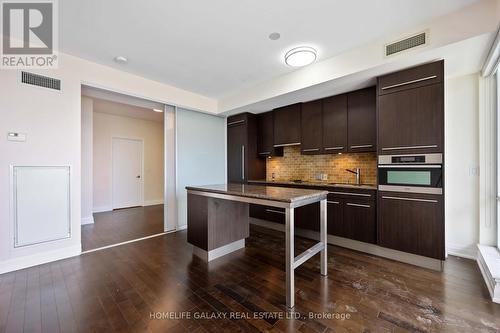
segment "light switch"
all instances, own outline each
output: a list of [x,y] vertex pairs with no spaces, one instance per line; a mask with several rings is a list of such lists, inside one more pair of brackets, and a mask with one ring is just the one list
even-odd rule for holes
[[7,140],[10,141],[21,142],[25,142],[26,140],[26,135],[25,133],[9,132],[7,136]]

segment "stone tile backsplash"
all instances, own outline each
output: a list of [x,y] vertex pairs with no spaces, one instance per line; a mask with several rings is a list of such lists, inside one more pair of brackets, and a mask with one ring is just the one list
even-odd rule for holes
[[[344,170],[349,169],[361,168],[361,183],[366,184],[376,184],[377,178],[377,158],[376,153],[353,153],[335,154],[313,155],[302,155],[300,151],[300,146],[291,146],[289,147],[284,147],[284,157],[273,157],[266,160],[266,177],[268,181],[274,180],[285,181],[301,180],[304,181],[319,181],[333,183],[355,183],[355,175]],[[321,176],[326,174],[327,179],[321,179]]]

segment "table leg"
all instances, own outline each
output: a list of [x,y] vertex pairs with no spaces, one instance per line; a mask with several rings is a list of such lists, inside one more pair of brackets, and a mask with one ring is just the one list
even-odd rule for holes
[[289,309],[294,307],[294,255],[294,208],[286,208],[285,210],[286,222],[285,226],[286,240],[286,304]]
[[323,244],[324,247],[320,254],[321,275],[326,276],[327,274],[327,218],[327,200],[325,199],[320,201],[320,240]]

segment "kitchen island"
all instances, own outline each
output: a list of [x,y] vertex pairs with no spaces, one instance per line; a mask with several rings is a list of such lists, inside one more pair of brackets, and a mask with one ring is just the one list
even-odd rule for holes
[[[306,261],[318,253],[321,255],[320,264],[322,275],[327,276],[327,191],[306,189],[276,187],[264,185],[232,184],[219,184],[221,185],[198,186],[190,186],[186,187],[188,195],[188,242],[194,246],[193,253],[204,260],[209,261],[245,247],[245,238],[249,236],[249,204],[265,205],[285,209],[285,258],[286,280],[286,305],[290,308],[294,307],[294,270]],[[320,241],[309,249],[297,256],[294,255],[294,209],[310,204],[320,202]]]

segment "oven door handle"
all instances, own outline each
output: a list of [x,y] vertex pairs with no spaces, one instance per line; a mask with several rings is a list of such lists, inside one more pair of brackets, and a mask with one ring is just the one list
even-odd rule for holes
[[433,169],[442,168],[442,165],[413,165],[409,164],[403,165],[399,164],[395,165],[389,164],[391,165],[378,165],[378,168],[401,168],[405,169],[416,168],[431,168]]

